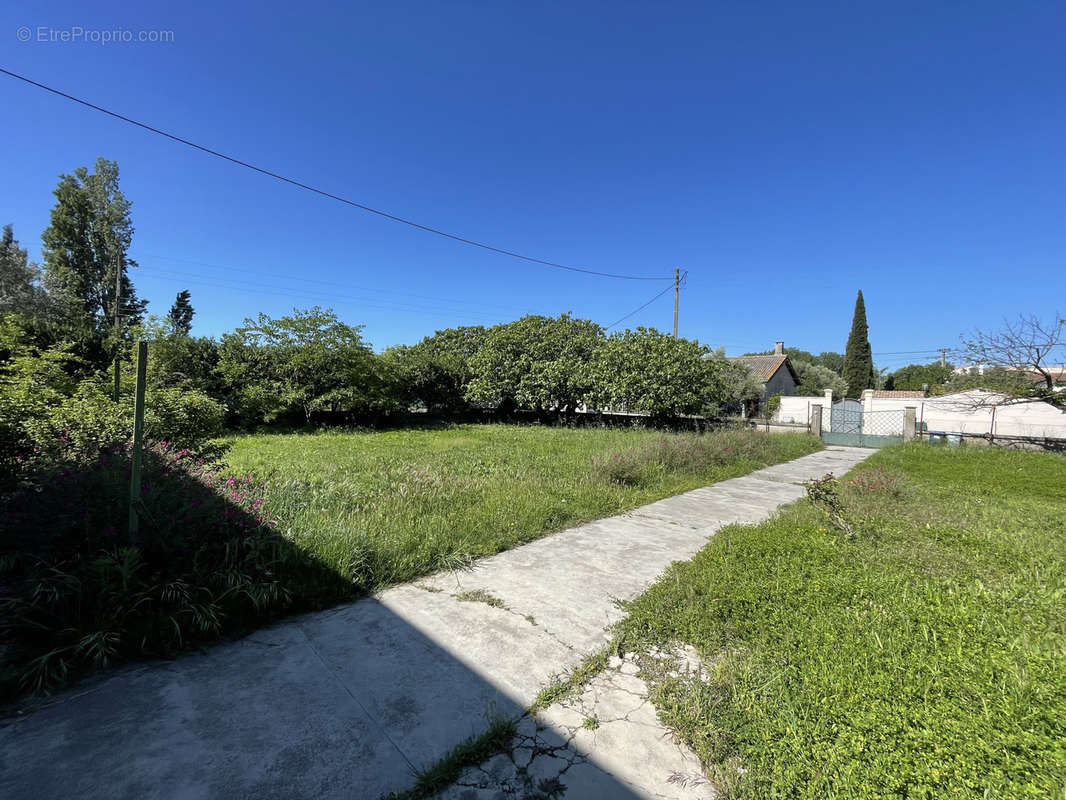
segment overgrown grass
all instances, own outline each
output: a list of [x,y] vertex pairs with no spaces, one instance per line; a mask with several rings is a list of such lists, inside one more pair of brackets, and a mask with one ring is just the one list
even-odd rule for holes
[[915,445],[883,450],[841,483],[843,511],[855,537],[849,538],[820,510],[802,502],[762,526],[725,528],[694,560],[676,566],[634,603],[618,631],[620,648],[641,652],[682,642],[694,645],[708,664],[710,680],[654,675],[653,697],[662,718],[695,750],[730,798],[1066,798],[1066,457],[983,448],[939,449]]
[[[228,473],[174,446],[159,442],[146,453],[137,536],[127,532],[129,455],[125,448],[95,454],[83,447],[30,477],[5,503],[0,518],[0,701],[22,692],[52,689],[83,673],[139,657],[169,655],[225,635],[253,629],[285,614],[330,606],[368,591],[444,568],[455,567],[576,522],[622,511],[647,501],[809,452],[821,445],[810,437],[768,437],[752,433],[670,438],[675,449],[705,453],[705,458],[667,465],[641,487],[623,486],[598,471],[597,460],[634,450],[652,464],[665,439],[655,433],[506,426],[467,426],[448,429],[338,434],[245,436],[235,439]],[[502,606],[488,594],[461,598]]]
[[[574,524],[622,512],[645,503],[812,452],[822,445],[808,435],[766,435],[749,431],[713,433],[702,436],[627,430],[550,428],[500,425],[467,425],[435,430],[242,436],[234,439],[227,458],[232,470],[253,474],[266,485],[266,504],[289,540],[362,590],[371,590],[442,569],[463,567],[475,558],[504,550]],[[604,466],[614,461],[641,462],[640,481],[619,480]],[[687,454],[685,459],[661,464],[660,455],[668,445]]]

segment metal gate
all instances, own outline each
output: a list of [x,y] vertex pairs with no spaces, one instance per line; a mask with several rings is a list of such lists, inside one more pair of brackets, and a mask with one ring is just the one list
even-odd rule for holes
[[826,444],[849,446],[880,448],[891,444],[902,443],[904,436],[904,410],[876,411],[864,412],[862,403],[855,400],[845,399],[832,405],[828,426],[823,425],[822,438]]

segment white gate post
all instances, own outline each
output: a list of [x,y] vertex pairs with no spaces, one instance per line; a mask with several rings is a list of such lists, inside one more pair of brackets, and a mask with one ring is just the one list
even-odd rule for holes
[[833,394],[832,389],[825,389],[824,394],[825,400],[823,408],[824,409],[823,420],[823,430],[828,431],[832,430],[831,420],[832,416],[833,398]]
[[863,415],[862,426],[861,430],[864,435],[868,435],[871,431],[874,389],[866,389],[862,391]]

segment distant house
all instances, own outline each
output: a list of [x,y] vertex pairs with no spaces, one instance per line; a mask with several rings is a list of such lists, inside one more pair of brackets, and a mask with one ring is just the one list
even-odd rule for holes
[[926,392],[921,390],[873,390],[873,398],[878,399],[921,399],[927,396]]
[[[763,385],[763,393],[760,403],[760,407],[770,397],[774,395],[792,396],[796,394],[796,390],[799,380],[789,358],[784,352],[784,341],[777,341],[773,355],[756,355],[733,357],[731,360],[741,363],[750,370]],[[757,409],[746,409],[746,416],[754,413]]]

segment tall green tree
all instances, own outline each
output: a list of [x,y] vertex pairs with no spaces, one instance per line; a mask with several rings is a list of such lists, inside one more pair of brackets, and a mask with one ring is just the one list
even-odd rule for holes
[[188,336],[192,328],[192,320],[195,313],[190,301],[191,295],[188,290],[183,290],[177,294],[175,301],[168,314],[171,331],[174,335]]
[[859,398],[863,390],[876,387],[876,375],[873,363],[871,347],[868,338],[868,327],[863,294],[859,289],[855,305],[851,330],[846,344],[842,376],[847,384],[847,397]]
[[949,362],[942,365],[938,361],[923,365],[911,364],[893,371],[886,377],[884,387],[889,390],[921,390],[927,387],[933,390],[947,383],[952,377],[954,373],[954,365]]
[[696,341],[674,337],[651,328],[639,328],[612,334],[594,353],[591,362],[592,386],[587,398],[591,404],[604,409],[643,413],[658,417],[669,417],[707,412],[714,413],[729,397],[731,389],[725,375],[727,361]]
[[138,298],[127,270],[137,264],[126,257],[134,230],[130,216],[131,205],[119,188],[119,171],[117,163],[99,157],[91,173],[84,167],[77,168],[72,175],[62,175],[55,191],[56,203],[51,213],[51,223],[43,234],[44,284],[59,305],[75,339],[93,346],[105,355],[119,343],[114,340],[116,304],[116,275],[121,287],[119,341],[126,341],[132,328],[140,324],[147,303]]
[[408,404],[421,406],[431,413],[448,413],[464,410],[469,404],[465,396],[468,385],[473,376],[468,362],[479,351],[486,337],[486,329],[482,326],[461,326],[456,328],[441,330],[412,346],[396,346],[385,352],[386,357],[394,361],[405,386]]
[[590,320],[576,319],[567,313],[556,318],[534,315],[528,315],[510,323],[495,326],[487,332],[481,347],[469,362],[472,376],[467,393],[469,401],[509,409],[518,408],[539,411],[572,411],[583,401],[591,387],[590,362],[594,351],[604,340],[602,327]]
[[18,242],[14,237],[12,225],[5,225],[0,236],[0,313],[15,313],[32,316],[37,315],[47,299],[40,285],[40,271],[36,264],[29,261],[27,250],[20,247]]
[[399,410],[401,394],[397,373],[392,362],[375,354],[361,336],[361,326],[350,326],[340,321],[332,310],[314,307],[306,310],[294,309],[292,315],[274,319],[264,314],[222,337],[217,370],[231,391],[231,404],[240,422],[250,424],[300,418],[308,424],[325,415],[339,415],[349,420],[388,414]]

